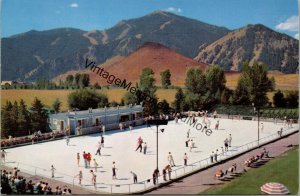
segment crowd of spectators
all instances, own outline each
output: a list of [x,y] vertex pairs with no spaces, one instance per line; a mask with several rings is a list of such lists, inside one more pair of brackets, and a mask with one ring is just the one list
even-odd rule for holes
[[10,137],[7,139],[5,139],[1,140],[1,147],[6,147],[18,145],[28,143],[33,143],[45,140],[51,140],[56,138],[60,138],[65,136],[65,131],[59,131],[46,133],[42,133],[39,131],[33,134],[28,136],[20,137],[16,138]]
[[41,181],[37,182],[33,182],[32,180],[27,181],[23,176],[19,175],[18,174],[19,170],[16,168],[11,172],[9,172],[5,170],[0,170],[1,174],[1,194],[19,194],[34,195],[32,194],[41,195],[63,195],[72,194],[72,193],[71,189],[65,188],[64,188],[57,186],[55,189],[50,186],[47,182]]
[[248,167],[251,167],[251,165],[264,157],[268,158],[269,156],[269,152],[265,150],[267,149],[263,148],[263,151],[259,154],[258,154],[255,156],[253,156],[244,161],[244,165]]

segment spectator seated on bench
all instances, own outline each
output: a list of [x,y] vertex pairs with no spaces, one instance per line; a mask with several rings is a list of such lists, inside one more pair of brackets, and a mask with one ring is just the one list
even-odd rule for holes
[[263,153],[266,158],[269,158],[269,151],[267,151],[264,147],[263,149]]
[[233,163],[231,167],[228,168],[230,169],[226,170],[231,173],[234,173],[232,172],[236,171],[237,166],[235,162],[234,165]]
[[221,179],[219,178],[221,178],[227,174],[227,169],[225,174],[222,170],[220,170],[215,173],[215,178]]

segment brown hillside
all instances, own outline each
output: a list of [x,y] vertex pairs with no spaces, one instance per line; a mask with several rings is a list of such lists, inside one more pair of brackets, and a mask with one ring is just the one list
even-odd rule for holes
[[[148,42],[142,46],[136,51],[132,53],[126,57],[120,57],[114,58],[110,60],[99,66],[103,67],[105,71],[107,71],[123,80],[124,79],[133,83],[139,80],[142,69],[147,67],[152,68],[155,74],[156,84],[161,86],[160,79],[160,72],[169,69],[171,73],[171,80],[172,84],[178,86],[183,86],[187,70],[192,67],[198,67],[205,70],[208,66],[207,64],[201,63],[189,58],[182,55],[175,51],[164,46],[160,44]],[[91,83],[95,83],[97,82],[102,85],[107,85],[106,80],[89,70],[84,70],[86,71],[80,73],[89,73],[91,79]],[[55,78],[55,82],[62,78],[62,80],[69,74],[75,74],[75,72],[73,71],[62,75]]]

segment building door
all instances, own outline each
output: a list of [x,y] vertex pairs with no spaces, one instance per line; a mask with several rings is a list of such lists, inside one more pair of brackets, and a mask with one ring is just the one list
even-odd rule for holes
[[60,131],[63,131],[64,129],[64,121],[60,121]]

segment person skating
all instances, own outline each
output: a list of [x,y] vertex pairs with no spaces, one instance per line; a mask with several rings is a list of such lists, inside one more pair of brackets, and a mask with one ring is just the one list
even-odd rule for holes
[[141,153],[142,151],[142,145],[143,141],[141,137],[139,137],[137,143],[137,145],[136,152],[139,148]]
[[188,146],[189,144],[190,153],[192,151],[193,145],[193,140],[190,140]]
[[219,126],[219,120],[217,120],[217,122],[215,126],[215,130],[218,130]]
[[77,164],[79,168],[80,158],[80,153],[77,153]]
[[210,156],[210,160],[212,164],[214,161],[213,162],[214,158],[214,152],[213,150],[211,155]]
[[187,138],[189,138],[190,134],[190,129],[188,129],[187,134]]
[[85,167],[86,168],[88,168],[88,164],[87,155],[84,150],[83,155],[83,156]]
[[92,179],[91,180],[93,185],[96,186],[96,175],[93,170],[90,170],[91,176],[92,174]]
[[5,159],[7,155],[7,152],[3,149],[2,148],[1,154],[1,158],[5,164]]
[[230,148],[231,146],[232,138],[231,134],[229,134],[228,145]]
[[104,147],[104,138],[101,134],[101,146]]
[[100,156],[101,154],[101,143],[99,142],[97,146],[97,150],[95,155],[99,154]]
[[81,185],[81,184],[83,177],[82,171],[80,169],[79,174],[78,174],[74,177],[78,177],[79,183],[77,184]]
[[92,157],[90,153],[88,151],[87,157],[88,167],[90,168]]
[[190,140],[190,139],[189,139],[185,142],[186,146],[187,148]]
[[143,144],[143,153],[146,154],[147,152],[147,145],[145,141]]
[[228,138],[226,138],[224,142],[225,150],[226,151],[228,151]]
[[135,185],[137,182],[137,174],[136,174],[132,171],[129,172],[133,175],[133,180]]
[[187,166],[187,162],[188,158],[185,152],[183,158],[184,162],[184,165]]
[[218,156],[218,149],[217,149],[214,155],[215,162],[218,162],[217,158]]
[[169,164],[173,167],[174,165],[175,167],[175,165],[172,154],[170,153],[172,152],[169,152],[168,157]]
[[95,172],[97,172],[98,164],[96,160],[97,159],[93,159]]
[[166,176],[166,169],[163,169],[162,172],[163,176],[163,180],[166,181],[167,181]]
[[70,142],[70,139],[67,135],[66,137],[66,145],[68,146]]
[[113,162],[112,167],[112,178],[113,180],[117,179],[116,174],[116,169],[117,169],[115,165],[115,162]]
[[55,169],[53,165],[51,165],[51,170],[50,168],[52,176],[50,177],[54,178],[54,174],[56,169]]

